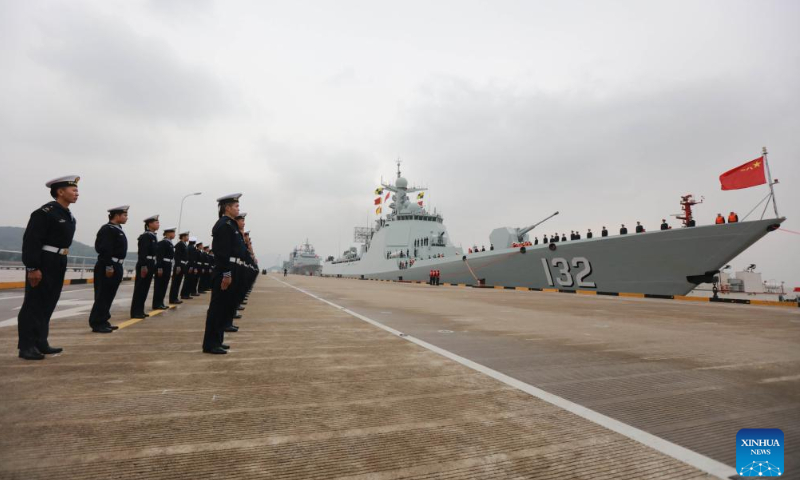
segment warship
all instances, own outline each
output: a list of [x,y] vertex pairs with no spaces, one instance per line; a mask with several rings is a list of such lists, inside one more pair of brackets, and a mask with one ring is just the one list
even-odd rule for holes
[[306,239],[305,243],[295,247],[289,255],[289,260],[284,262],[283,268],[292,274],[307,275],[319,275],[322,268],[320,258],[316,253],[314,247]]
[[409,186],[408,180],[402,176],[399,163],[394,184],[381,182],[382,189],[392,193],[389,213],[369,227],[355,227],[354,241],[360,247],[351,247],[336,259],[329,259],[322,266],[322,276],[401,281],[429,281],[431,270],[438,270],[441,283],[565,290],[570,291],[623,292],[670,296],[685,295],[702,283],[713,283],[720,269],[760,239],[780,226],[785,217],[695,227],[691,206],[697,203],[690,194],[681,198],[684,211],[683,228],[573,240],[565,242],[533,244],[528,234],[542,222],[522,228],[504,227],[493,230],[489,236],[490,250],[465,252],[451,242],[441,214],[429,211],[409,195],[428,189]]

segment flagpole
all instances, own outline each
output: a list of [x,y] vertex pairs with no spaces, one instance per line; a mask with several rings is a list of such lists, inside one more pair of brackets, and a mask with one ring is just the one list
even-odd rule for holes
[[776,202],[771,174],[768,161],[768,153],[766,147],[762,147],[762,152],[767,172],[772,201],[776,218],[779,218],[779,216]]

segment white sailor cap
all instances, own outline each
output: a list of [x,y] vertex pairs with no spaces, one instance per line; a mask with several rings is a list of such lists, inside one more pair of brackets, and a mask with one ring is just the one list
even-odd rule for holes
[[194,243],[197,241],[197,238],[193,236],[189,238],[189,242]]
[[177,229],[177,227],[171,227],[163,229],[163,232],[166,233],[171,232],[175,232]]
[[51,188],[58,188],[70,186],[77,186],[80,179],[80,177],[75,175],[69,175],[61,177],[49,181],[46,183],[46,187]]
[[235,219],[244,219],[247,215],[247,213],[245,212],[240,212],[238,216],[235,217]]
[[107,210],[110,213],[114,213],[127,212],[131,206],[127,205],[122,205],[120,206],[114,207]]
[[196,245],[203,245],[203,242],[198,240],[196,243]]
[[233,193],[218,198],[217,201],[220,204],[222,204],[238,202],[240,197],[242,196],[242,193]]
[[145,224],[146,223],[149,223],[154,221],[158,221],[159,219],[159,215],[157,214],[144,219]]
[[190,235],[190,232],[188,231],[184,231],[179,234],[179,236],[186,236]]
[[249,229],[248,231],[243,232],[245,233],[245,235],[249,235],[250,233]]

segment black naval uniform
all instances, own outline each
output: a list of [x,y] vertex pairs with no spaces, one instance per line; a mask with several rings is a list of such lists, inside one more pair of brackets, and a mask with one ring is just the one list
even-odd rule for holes
[[[212,232],[213,238],[212,248],[214,252],[215,262],[212,278],[212,293],[209,307],[207,313],[205,333],[203,343],[203,350],[207,352],[222,348],[225,327],[228,321],[232,316],[236,306],[237,283],[240,279],[236,277],[235,267],[237,263],[238,255],[237,249],[241,238],[237,223],[228,216],[222,216],[215,225]],[[226,290],[221,290],[222,277],[232,277],[232,282]]]
[[179,241],[174,248],[174,266],[172,282],[170,288],[169,303],[177,303],[179,300],[180,288],[185,274],[188,267],[187,252],[187,246],[183,241]]
[[[153,309],[160,309],[165,307],[164,300],[167,292],[175,254],[175,248],[169,239],[164,238],[156,244],[156,265],[157,271],[154,279],[155,285],[152,305]],[[159,269],[161,272],[161,277],[158,276]]]
[[18,347],[21,351],[36,348],[43,352],[49,349],[48,339],[50,318],[55,309],[61,293],[67,264],[67,250],[71,245],[76,227],[76,221],[69,209],[62,206],[55,200],[32,212],[23,237],[22,258],[27,271],[39,270],[43,275],[37,287],[32,287],[26,278],[24,301],[18,315],[18,330],[19,340]]
[[[145,316],[145,303],[155,271],[156,263],[156,251],[157,237],[155,233],[150,231],[146,231],[138,237],[138,257],[135,274],[135,282],[130,313],[132,317],[138,317]],[[147,267],[147,274],[142,278],[141,272],[143,267]]]
[[[94,303],[89,318],[90,327],[94,330],[109,328],[110,309],[123,277],[123,261],[126,257],[128,244],[126,236],[120,225],[109,222],[101,227],[96,235],[95,249],[99,255],[94,268]],[[106,271],[113,270],[113,274],[110,278],[106,276]]]
[[194,280],[196,275],[193,271],[197,269],[196,262],[196,249],[194,245],[190,244],[187,247],[186,259],[187,261],[187,269],[184,281],[184,284],[181,290],[181,299],[189,299],[192,297]]

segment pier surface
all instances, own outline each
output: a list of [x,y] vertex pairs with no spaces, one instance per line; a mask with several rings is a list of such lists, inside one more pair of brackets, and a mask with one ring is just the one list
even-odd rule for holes
[[[236,332],[225,336],[231,354],[216,357],[199,352],[209,295],[185,302],[182,306],[136,323],[126,322],[127,301],[115,304],[112,322],[126,326],[111,335],[91,334],[87,321],[91,288],[70,288],[62,315],[51,322],[50,343],[66,350],[37,363],[16,359],[16,328],[6,320],[21,302],[21,290],[0,294],[0,323],[0,448],[0,478],[271,478],[458,479],[555,478],[711,478],[695,461],[683,462],[668,454],[672,445],[735,471],[735,433],[741,428],[781,428],[785,434],[786,478],[800,478],[800,309],[601,297],[290,276],[286,279],[260,276]],[[640,432],[665,443],[632,440]],[[565,405],[585,407],[587,415],[575,415]],[[617,429],[602,426],[604,417],[623,426]],[[524,386],[501,381],[505,375]],[[545,392],[532,396],[527,387]],[[119,295],[129,298],[128,286]]]

